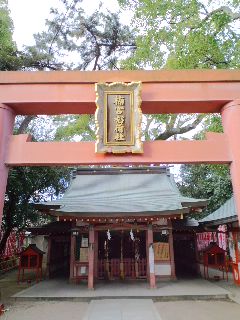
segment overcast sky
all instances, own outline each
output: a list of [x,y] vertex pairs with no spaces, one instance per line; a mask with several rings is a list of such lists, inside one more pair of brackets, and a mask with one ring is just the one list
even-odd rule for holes
[[[13,36],[20,50],[23,45],[30,45],[34,44],[33,34],[42,31],[44,28],[45,23],[45,19],[49,17],[50,8],[59,6],[60,0],[8,0],[9,7],[14,24],[14,34]],[[87,13],[91,13],[94,9],[98,7],[100,0],[83,0],[83,7]],[[118,5],[117,0],[105,0],[101,2],[103,2],[105,7],[109,8],[112,11],[118,11]]]

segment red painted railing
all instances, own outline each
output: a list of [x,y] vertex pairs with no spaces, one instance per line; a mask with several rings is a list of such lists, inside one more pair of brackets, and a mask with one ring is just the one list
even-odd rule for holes
[[[146,259],[140,259],[137,261],[133,260],[135,259],[123,259],[123,264],[121,267],[121,260],[119,259],[108,259],[110,260],[103,259],[99,259],[98,262],[98,278],[101,279],[121,279],[119,278],[127,279],[146,278],[147,270],[146,263]],[[122,273],[121,271],[122,268]]]

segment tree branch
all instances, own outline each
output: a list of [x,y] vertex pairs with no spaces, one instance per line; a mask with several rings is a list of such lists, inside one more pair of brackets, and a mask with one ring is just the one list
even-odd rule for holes
[[73,0],[69,7],[66,11],[58,28],[54,36],[53,37],[49,47],[48,54],[51,55],[51,53],[54,41],[55,41],[59,34],[59,32],[60,32],[63,25],[65,19],[70,9],[70,7],[71,9],[74,3],[74,0]]
[[23,120],[17,131],[17,134],[21,134],[26,133],[27,128],[29,124],[33,119],[37,118],[37,116],[35,115],[29,115],[31,116],[26,116]]
[[153,118],[149,117],[147,118],[147,122],[144,132],[145,130],[145,139],[148,140],[150,139],[149,130],[151,124],[153,120]]
[[221,7],[216,9],[208,13],[204,19],[201,21],[203,22],[207,21],[210,17],[216,13],[221,12],[226,13],[232,20],[233,21],[239,19],[240,19],[240,13],[236,13],[231,10],[228,6],[223,6]]
[[166,140],[172,136],[179,134],[182,134],[190,131],[196,128],[201,122],[205,116],[204,114],[200,114],[192,123],[185,126],[181,127],[174,128],[167,130],[159,135],[158,136],[155,140]]
[[198,25],[190,27],[190,31],[196,30],[197,29],[201,27],[202,23],[206,22],[209,18],[210,18],[216,13],[221,12],[225,13],[231,18],[231,22],[235,20],[240,19],[240,13],[234,13],[230,8],[226,6],[222,6],[210,12],[207,12],[206,8],[206,15],[201,21]]

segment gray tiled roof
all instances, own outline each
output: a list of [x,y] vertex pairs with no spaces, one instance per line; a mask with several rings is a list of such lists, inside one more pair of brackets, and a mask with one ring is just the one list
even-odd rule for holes
[[81,215],[89,213],[124,213],[167,212],[183,211],[188,212],[188,207],[202,207],[206,206],[206,200],[183,197],[179,191],[172,176],[166,173],[154,173],[144,174],[135,173],[131,174],[93,174],[77,175],[72,181],[70,186],[64,195],[60,200],[53,201],[42,204],[42,209],[55,209],[57,212],[68,215],[72,213]]
[[201,223],[214,222],[219,223],[224,222],[228,220],[235,221],[237,220],[237,213],[235,204],[234,199],[234,197],[231,197],[230,199],[225,202],[222,206],[212,213],[199,221]]

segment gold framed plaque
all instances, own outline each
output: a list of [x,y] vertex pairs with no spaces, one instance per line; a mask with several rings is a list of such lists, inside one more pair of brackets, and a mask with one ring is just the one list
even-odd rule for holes
[[141,138],[141,123],[142,119],[141,104],[141,82],[134,82],[127,84],[118,82],[109,84],[103,83],[98,83],[95,85],[96,93],[96,105],[97,107],[95,115],[96,131],[96,137],[95,152],[100,153],[143,153],[143,148]]
[[79,261],[82,262],[88,262],[88,248],[80,248],[80,256]]
[[170,252],[169,243],[157,242],[153,244],[154,250],[154,254],[155,260],[163,260],[167,261],[170,260]]

